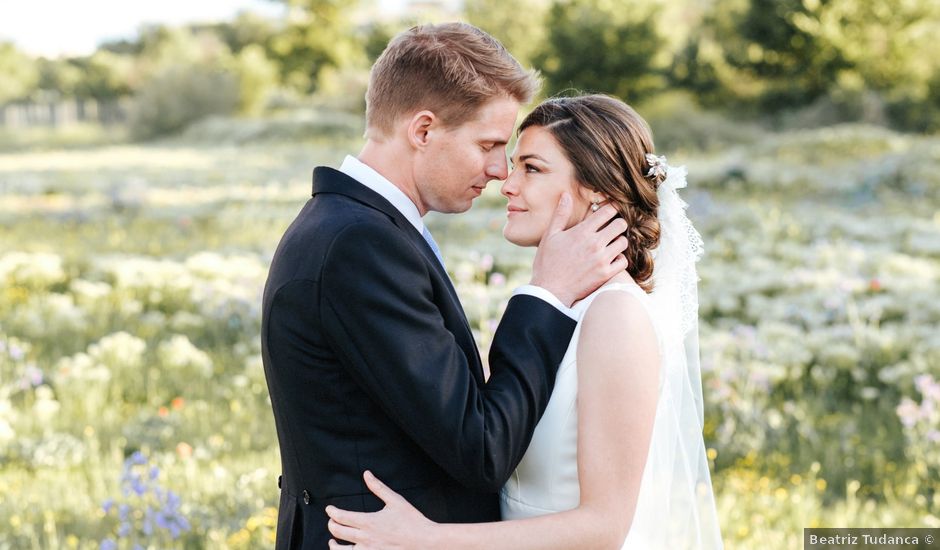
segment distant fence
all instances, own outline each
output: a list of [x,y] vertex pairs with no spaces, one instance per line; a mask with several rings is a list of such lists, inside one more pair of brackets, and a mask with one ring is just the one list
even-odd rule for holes
[[127,119],[131,100],[127,98],[102,102],[94,99],[66,99],[54,101],[16,102],[0,105],[0,126],[11,128],[38,127],[62,127],[80,123],[96,123],[107,125],[124,123]]

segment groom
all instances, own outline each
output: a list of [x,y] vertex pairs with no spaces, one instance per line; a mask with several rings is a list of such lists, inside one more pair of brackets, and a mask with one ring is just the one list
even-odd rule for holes
[[487,382],[472,334],[435,242],[421,220],[426,212],[465,212],[490,180],[507,178],[506,145],[511,136],[520,104],[530,101],[537,83],[495,39],[468,24],[418,26],[395,37],[372,68],[367,98],[367,142],[358,157],[347,156],[339,170],[319,166],[314,172],[312,197],[283,236],[273,259],[263,297],[262,354],[279,439],[282,467],[276,548],[326,548],[329,536],[324,508],[330,504],[349,510],[375,511],[383,507],[363,483],[362,472],[369,469],[433,520],[449,523],[499,520],[497,492],[520,460],[551,394],[556,369],[565,352],[575,324],[566,308],[626,266],[619,247],[608,246],[610,231],[597,232],[615,213],[604,209],[571,230],[561,231],[571,212],[570,200],[563,199],[537,254],[531,284],[518,290],[507,306],[488,356],[492,375]]

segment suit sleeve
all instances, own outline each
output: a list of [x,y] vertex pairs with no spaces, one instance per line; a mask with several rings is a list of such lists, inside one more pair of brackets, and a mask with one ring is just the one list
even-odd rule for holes
[[325,258],[320,287],[321,321],[333,347],[356,381],[383,407],[387,414],[453,478],[470,488],[494,492],[503,485],[521,459],[549,399],[556,372],[576,323],[552,306],[532,296],[517,296],[511,299],[493,340],[490,356],[491,377],[486,385],[480,388],[471,374],[470,360],[447,329],[434,299],[428,263],[413,243],[394,228],[355,223],[337,235]]

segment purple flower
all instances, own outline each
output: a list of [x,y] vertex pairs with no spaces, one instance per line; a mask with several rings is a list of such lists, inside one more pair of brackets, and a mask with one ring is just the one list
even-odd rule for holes
[[9,349],[9,354],[10,358],[16,361],[22,360],[25,355],[25,353],[23,349],[14,343]]
[[26,379],[31,387],[37,387],[42,384],[44,379],[42,371],[32,364],[27,366],[24,378]]
[[933,401],[926,397],[922,401],[920,407],[920,411],[921,417],[926,418],[931,417],[936,409],[936,405]]
[[154,466],[150,468],[149,476],[150,480],[156,480],[159,475],[160,471],[158,467]]
[[155,519],[158,527],[169,532],[171,536],[174,540],[178,538],[181,533],[190,530],[190,525],[186,518],[176,511],[171,511],[164,509],[157,514]]
[[101,541],[99,548],[99,550],[117,550],[117,546],[116,542],[112,539],[108,538]]
[[105,514],[109,514],[110,512],[114,507],[114,500],[109,498],[109,499],[105,500],[102,506],[102,509]]
[[143,453],[139,451],[135,451],[128,460],[131,464],[136,465],[141,465],[147,463],[147,458]]
[[923,374],[915,377],[915,384],[918,390],[926,399],[935,400],[940,400],[940,384],[931,376],[927,374]]
[[147,488],[145,484],[141,481],[139,477],[134,477],[131,481],[131,487],[134,492],[139,496],[143,495],[147,492]]
[[920,409],[914,401],[904,396],[901,401],[896,410],[897,413],[903,425],[908,428],[913,427],[919,419],[920,413]]

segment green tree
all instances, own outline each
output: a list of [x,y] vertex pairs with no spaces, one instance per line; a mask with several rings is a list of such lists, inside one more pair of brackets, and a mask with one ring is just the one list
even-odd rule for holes
[[36,90],[40,77],[38,66],[31,58],[16,48],[12,43],[0,42],[0,86],[0,104],[15,100],[26,98]]
[[351,9],[358,5],[358,0],[279,0],[288,4],[289,12],[285,28],[271,39],[271,50],[274,60],[279,64],[283,82],[295,88],[308,92],[316,90],[321,72],[327,68],[338,68],[355,63],[363,64],[362,39],[353,27],[348,15]]
[[277,67],[267,56],[262,46],[257,44],[251,44],[244,47],[233,59],[232,68],[239,81],[239,112],[247,114],[257,113],[263,106],[265,99],[277,83]]
[[513,3],[502,0],[465,0],[464,11],[468,22],[486,31],[499,40],[517,60],[525,66],[531,65],[537,53],[543,49],[547,32],[546,21],[551,0],[517,0]]
[[846,112],[861,111],[853,102],[860,104],[869,92],[874,92],[898,112],[910,111],[909,107],[923,108],[929,92],[929,82],[940,66],[935,56],[923,55],[932,48],[933,37],[940,29],[940,4],[935,2],[864,0],[728,0],[714,5],[677,59],[672,71],[676,83],[690,89],[707,104],[749,103],[769,112],[806,105],[823,97]]
[[719,29],[717,34],[728,64],[761,82],[758,98],[763,107],[770,110],[807,104],[823,95],[835,85],[841,72],[851,66],[840,50],[827,39],[797,22],[810,16],[809,1],[797,0],[748,0],[743,9],[732,15],[730,29]]
[[392,38],[401,32],[408,29],[417,24],[417,22],[407,19],[397,21],[381,20],[371,21],[364,30],[364,38],[363,45],[368,63],[370,64],[374,63],[384,50]]
[[101,100],[115,99],[124,96],[129,95],[136,84],[136,61],[132,56],[114,53],[110,51],[100,49],[89,57],[72,60],[72,64],[79,69],[81,76],[75,84],[73,89],[76,96],[86,98],[93,98]]
[[846,65],[859,74],[868,88],[881,91],[895,90],[913,84],[924,94],[928,82],[938,66],[935,56],[924,55],[935,47],[936,33],[940,31],[940,3],[933,1],[908,1],[886,2],[879,0],[803,0],[801,9],[790,14],[793,26],[816,41],[837,52]]
[[548,30],[544,48],[534,59],[536,67],[540,69],[546,80],[547,93],[554,94],[569,88],[614,94],[627,101],[637,101],[661,88],[664,83],[664,75],[657,65],[663,42],[657,29],[656,4],[631,0],[618,2],[613,0],[556,0],[549,10],[546,20]]
[[39,58],[37,62],[39,73],[38,90],[53,91],[67,97],[76,95],[76,90],[83,77],[82,69],[71,59],[53,59]]
[[204,65],[192,64],[183,64],[164,68],[152,77],[136,96],[135,109],[132,114],[130,123],[131,131],[135,138],[146,139],[180,131],[193,122],[211,115],[225,115],[234,113],[238,108],[240,97],[239,82],[235,74]]
[[238,54],[245,48],[254,45],[260,46],[264,48],[268,57],[271,40],[278,32],[277,24],[273,21],[253,13],[245,12],[240,14],[232,21],[218,23],[204,27],[194,27],[193,30],[209,30],[220,38],[229,48],[233,53]]

